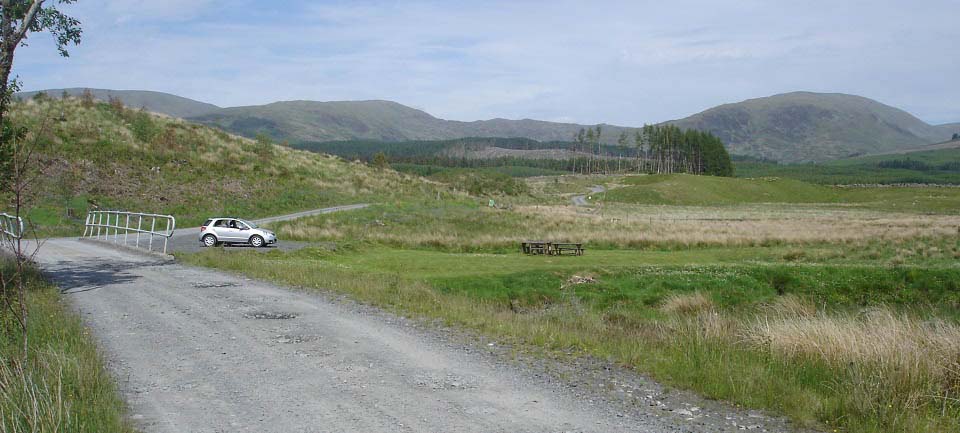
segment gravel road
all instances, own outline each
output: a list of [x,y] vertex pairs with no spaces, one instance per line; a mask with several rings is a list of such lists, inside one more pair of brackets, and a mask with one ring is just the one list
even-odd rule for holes
[[[587,195],[576,195],[571,198],[572,204],[576,206],[588,206],[589,204],[587,200]],[[600,193],[605,191],[604,186],[596,185],[589,188],[591,192],[591,194],[595,194]]]

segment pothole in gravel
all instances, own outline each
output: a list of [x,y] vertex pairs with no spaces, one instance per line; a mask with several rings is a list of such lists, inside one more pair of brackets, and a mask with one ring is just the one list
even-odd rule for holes
[[239,283],[229,282],[195,282],[192,287],[199,288],[213,288],[232,287],[239,286]]
[[296,318],[298,314],[290,313],[279,312],[261,311],[255,312],[246,313],[242,316],[249,319],[277,320],[286,320]]
[[278,335],[275,339],[276,342],[283,344],[298,344],[308,342],[316,341],[320,339],[320,336],[310,335]]

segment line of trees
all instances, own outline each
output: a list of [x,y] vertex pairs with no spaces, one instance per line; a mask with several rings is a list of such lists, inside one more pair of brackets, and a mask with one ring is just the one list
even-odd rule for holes
[[[643,173],[656,173],[660,174],[683,173],[728,176],[733,176],[733,163],[721,140],[713,134],[696,130],[685,130],[673,125],[646,125],[634,132],[634,161],[626,167],[618,161],[619,172],[625,169]],[[572,151],[580,153],[587,151],[595,155],[585,164],[574,166],[573,171],[580,173],[606,173],[611,164],[603,161],[601,140],[602,128],[598,126],[594,128],[581,129],[574,137]],[[625,130],[620,135],[617,141],[620,148],[626,148],[630,139]]]
[[731,159],[722,142],[719,138],[710,133],[696,130],[685,130],[673,125],[646,125],[635,133],[634,142],[637,149],[638,171],[652,173],[684,173],[729,176],[733,176],[733,166]]

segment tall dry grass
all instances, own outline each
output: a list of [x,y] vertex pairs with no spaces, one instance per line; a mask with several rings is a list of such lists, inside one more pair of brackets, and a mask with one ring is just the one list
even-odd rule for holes
[[51,383],[43,376],[17,366],[11,366],[7,360],[0,359],[0,433],[55,432],[70,432],[72,412],[71,404],[63,398],[62,371],[58,370],[55,376],[55,382]]

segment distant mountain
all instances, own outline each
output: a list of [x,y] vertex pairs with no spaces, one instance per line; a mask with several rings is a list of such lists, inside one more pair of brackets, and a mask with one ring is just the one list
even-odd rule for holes
[[949,139],[951,135],[944,128],[930,125],[904,111],[867,98],[851,95],[803,92],[795,92],[722,105],[671,123],[681,127],[710,131],[722,139],[731,153],[765,158],[788,162],[830,160],[854,155],[881,153],[916,147]]
[[[794,92],[718,106],[686,118],[669,122],[684,128],[709,131],[720,137],[731,153],[788,162],[821,161],[859,155],[901,151],[948,140],[954,132],[960,132],[960,123],[932,126],[904,111],[861,96],[830,93]],[[577,131],[588,126],[526,119],[520,120],[496,119],[467,122],[439,119],[423,111],[393,102],[380,100],[327,102],[305,101],[287,101],[255,106],[225,108],[159,92],[91,89],[97,98],[118,97],[127,105],[186,119],[250,137],[262,132],[276,139],[294,142],[316,142],[362,140],[394,141],[441,140],[469,137],[520,137],[543,141],[569,141]],[[604,143],[613,144],[624,130],[632,135],[636,128],[601,124]],[[45,90],[51,97],[59,97],[63,89]],[[70,94],[80,95],[83,88],[67,89]],[[20,97],[30,97],[34,92],[24,92]]]
[[[417,140],[438,140],[469,137],[522,137],[542,141],[570,140],[583,125],[548,122],[528,119],[520,120],[497,119],[471,122],[451,121],[436,118],[425,112],[390,101],[373,100],[369,101],[338,101],[332,102],[298,101],[277,102],[265,105],[228,108],[189,119],[197,122],[217,126],[242,135],[251,136],[263,132],[277,139],[312,142],[347,140],[371,140],[394,141]],[[618,133],[628,128],[604,125],[606,142],[613,142]]]
[[[201,115],[220,110],[218,106],[166,93],[150,91],[128,90],[89,89],[96,99],[106,101],[111,97],[119,98],[127,106],[137,108],[144,108],[149,111],[168,115],[174,117],[184,118]],[[69,88],[67,89],[48,89],[42,91],[51,97],[60,98],[65,90],[69,95],[77,97],[83,94],[87,88]],[[30,98],[41,91],[19,92],[15,95],[24,99]]]
[[960,134],[960,122],[955,122],[957,123],[952,123],[937,125],[937,128],[952,137],[953,134]]

